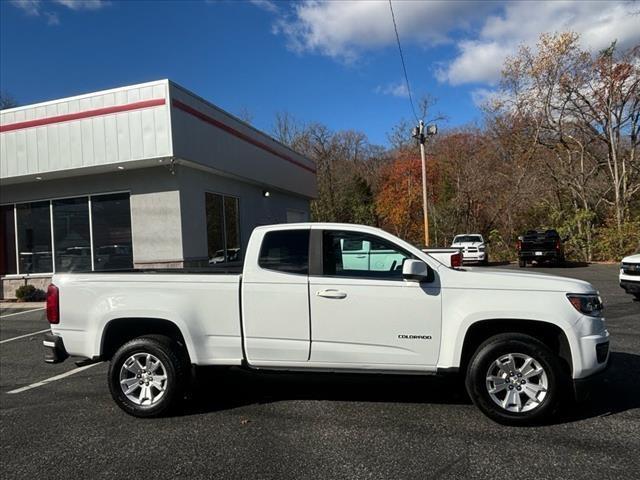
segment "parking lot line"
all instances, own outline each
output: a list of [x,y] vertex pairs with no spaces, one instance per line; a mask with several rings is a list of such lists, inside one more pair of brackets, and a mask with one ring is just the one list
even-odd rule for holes
[[0,344],[3,344],[12,341],[32,336],[36,335],[50,331],[50,329],[43,329],[45,330],[38,331],[23,335],[15,337],[14,337],[0,341]]
[[46,307],[42,307],[40,308],[32,309],[24,311],[18,312],[0,316],[0,319],[3,319],[11,316],[38,311],[46,309],[44,308]]
[[49,384],[50,383],[70,376],[95,366],[103,363],[104,362],[95,363],[79,367],[61,374],[55,376],[20,388],[9,391],[8,394],[14,394],[21,393],[28,390]]

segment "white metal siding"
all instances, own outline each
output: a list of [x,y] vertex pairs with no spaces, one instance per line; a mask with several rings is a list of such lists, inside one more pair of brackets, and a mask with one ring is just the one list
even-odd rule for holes
[[161,81],[23,107],[0,112],[0,122],[3,126],[26,121],[42,119],[116,106],[121,106],[148,100],[165,99],[165,104],[141,109],[98,115],[86,118],[24,128],[0,133],[0,178],[5,178],[125,162],[143,159],[167,157],[171,156],[169,109],[167,81]]
[[[243,123],[232,116],[174,84],[170,83],[169,88],[172,103],[171,112],[173,139],[173,149],[175,157],[197,163],[259,185],[271,186],[309,198],[315,197],[317,193],[315,167],[312,161],[282,145],[267,135]],[[236,132],[232,133],[210,123],[174,105],[174,99],[184,104],[212,120],[220,123]],[[255,142],[263,145],[272,151],[256,146]],[[238,137],[247,136],[251,141]]]

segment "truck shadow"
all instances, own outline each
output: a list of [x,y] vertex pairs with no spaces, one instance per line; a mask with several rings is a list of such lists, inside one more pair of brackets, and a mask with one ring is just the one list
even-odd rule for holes
[[183,413],[187,415],[230,409],[248,405],[296,400],[316,400],[368,402],[467,404],[470,403],[460,379],[429,376],[369,374],[325,373],[255,372],[237,368],[222,369],[208,368],[200,368],[197,373],[198,385],[194,390],[191,399],[187,402]]
[[509,261],[489,261],[487,265],[489,267],[494,267],[503,266],[511,264],[511,262]]
[[[312,400],[411,403],[463,405],[471,403],[465,391],[462,381],[457,377],[414,376],[392,375],[329,373],[255,372],[237,368],[199,368],[197,386],[181,414],[188,415],[221,411],[249,405],[296,400]],[[640,383],[634,379],[640,378],[640,355],[618,352],[611,352],[611,364],[602,384],[596,387],[588,401],[572,405],[551,423],[568,423],[596,417],[609,416],[640,407]]]
[[527,264],[526,269],[547,268],[551,269],[564,268],[569,268],[567,269],[576,268],[584,268],[589,266],[589,262],[577,261],[573,261],[567,260],[561,264],[545,263],[541,263]]
[[628,410],[640,408],[640,384],[637,380],[640,376],[640,355],[621,352],[611,352],[610,357],[610,366],[603,379],[593,390],[589,399],[568,409],[560,419],[560,423],[566,423],[596,417],[604,417],[620,413]]

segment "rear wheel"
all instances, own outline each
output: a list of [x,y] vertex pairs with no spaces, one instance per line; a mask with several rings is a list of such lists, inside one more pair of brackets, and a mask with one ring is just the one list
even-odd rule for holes
[[467,390],[475,405],[487,416],[497,422],[510,425],[520,425],[536,423],[548,418],[557,411],[567,379],[566,373],[559,358],[537,339],[524,334],[501,334],[487,340],[476,351],[468,367],[465,381]]
[[519,259],[518,264],[520,268],[525,268],[526,266],[526,261],[522,260],[520,260]]
[[114,400],[125,412],[138,417],[152,417],[165,414],[182,400],[189,373],[187,357],[182,347],[172,339],[159,335],[135,338],[118,349],[111,362],[108,375],[110,392]]

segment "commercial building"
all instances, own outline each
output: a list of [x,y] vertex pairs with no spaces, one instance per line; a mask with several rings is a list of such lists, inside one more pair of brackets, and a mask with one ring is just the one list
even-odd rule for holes
[[308,220],[310,200],[316,195],[315,163],[169,80],[161,80],[0,111],[0,278],[4,298],[11,298],[18,286],[29,283],[43,289],[54,272],[112,270],[130,268],[177,268],[240,260],[252,229],[257,225]]

